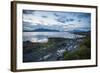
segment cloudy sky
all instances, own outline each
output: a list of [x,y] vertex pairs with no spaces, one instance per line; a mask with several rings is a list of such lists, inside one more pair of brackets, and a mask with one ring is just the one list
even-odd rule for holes
[[61,31],[65,31],[76,30],[76,29],[81,30],[90,30],[91,19],[91,15],[90,13],[86,13],[72,12],[68,12],[54,11],[44,11],[30,10],[23,10],[23,30],[32,30],[41,28],[57,30]]

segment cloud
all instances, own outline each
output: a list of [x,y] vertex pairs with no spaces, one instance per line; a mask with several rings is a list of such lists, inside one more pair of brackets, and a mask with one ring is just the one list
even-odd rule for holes
[[91,16],[91,14],[89,13],[81,13],[76,17],[81,18],[90,18]]
[[74,17],[72,11],[71,13],[67,12],[68,13],[62,12],[58,12],[60,13],[54,13],[54,14],[57,18],[55,19],[59,22],[64,23],[73,22],[75,19],[75,15]]
[[44,15],[41,17],[46,18],[48,17]]
[[81,22],[80,18],[78,21],[79,22]]
[[64,18],[59,18],[55,20],[59,21],[57,22],[65,23],[66,21],[66,19]]
[[60,15],[55,12],[56,13],[53,13],[55,17],[60,17]]
[[53,29],[62,30],[60,31],[64,30],[62,31],[67,30],[65,31],[69,30],[76,29],[82,28],[81,29],[83,28],[90,27],[91,19],[91,14],[89,13],[83,13],[69,12],[60,12],[46,11],[40,11],[36,10],[38,11],[30,10],[23,10],[23,25],[24,29],[30,30],[40,28],[44,28]]
[[23,14],[34,14],[34,10],[23,10]]

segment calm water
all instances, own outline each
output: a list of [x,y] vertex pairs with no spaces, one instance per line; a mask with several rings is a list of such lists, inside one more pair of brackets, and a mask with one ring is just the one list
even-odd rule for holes
[[73,34],[68,32],[23,32],[23,41],[27,41],[36,42],[47,42],[48,40],[48,38],[70,38],[71,39],[84,37],[85,36]]

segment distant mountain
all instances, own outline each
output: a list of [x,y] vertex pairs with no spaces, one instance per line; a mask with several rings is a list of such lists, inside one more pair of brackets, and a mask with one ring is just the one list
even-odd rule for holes
[[28,30],[22,30],[25,32],[59,32],[59,30],[48,29],[42,28],[38,28],[40,29]]
[[90,32],[90,30],[80,30],[76,29],[78,30],[73,30],[70,32]]

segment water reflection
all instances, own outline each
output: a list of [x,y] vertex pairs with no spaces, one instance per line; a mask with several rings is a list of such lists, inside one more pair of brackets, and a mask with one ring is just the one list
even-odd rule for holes
[[48,42],[48,38],[68,38],[72,39],[84,37],[83,35],[79,35],[68,32],[23,32],[23,41],[27,41],[36,42]]

